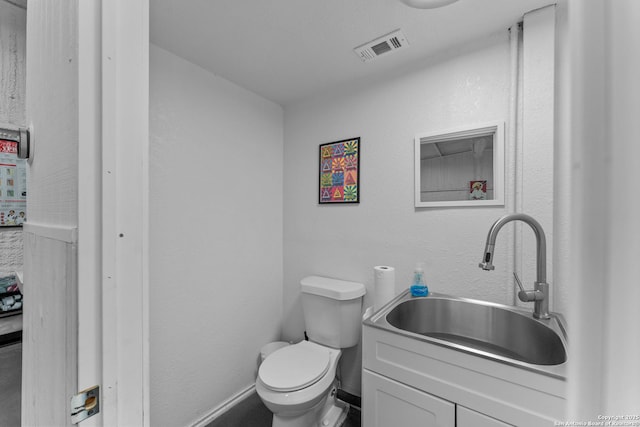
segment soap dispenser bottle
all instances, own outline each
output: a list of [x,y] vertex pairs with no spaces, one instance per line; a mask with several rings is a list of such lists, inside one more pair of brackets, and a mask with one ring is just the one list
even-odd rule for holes
[[427,288],[424,277],[424,271],[422,263],[418,263],[415,268],[414,273],[413,282],[410,289],[412,296],[417,297],[423,297],[429,294],[428,286]]

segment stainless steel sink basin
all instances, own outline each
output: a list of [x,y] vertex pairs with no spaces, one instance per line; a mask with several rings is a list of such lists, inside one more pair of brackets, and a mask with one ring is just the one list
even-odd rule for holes
[[405,334],[441,345],[509,363],[529,367],[536,366],[540,367],[560,365],[566,362],[567,358],[564,320],[556,314],[547,320],[538,320],[533,318],[531,312],[514,307],[438,294],[431,294],[426,297],[414,298],[408,291],[398,297],[364,323],[398,333]]

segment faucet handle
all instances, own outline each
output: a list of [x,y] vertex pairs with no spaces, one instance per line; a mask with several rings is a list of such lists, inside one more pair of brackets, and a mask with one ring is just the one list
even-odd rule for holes
[[518,298],[523,302],[527,302],[536,301],[544,299],[544,295],[540,291],[534,290],[526,291],[523,286],[516,272],[513,272],[514,277],[520,289],[520,292],[518,292]]
[[521,291],[522,292],[526,292],[521,282],[517,273],[515,272],[513,272],[513,275]]

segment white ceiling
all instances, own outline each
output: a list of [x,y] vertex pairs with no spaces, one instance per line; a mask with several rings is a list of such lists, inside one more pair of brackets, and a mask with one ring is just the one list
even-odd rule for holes
[[[220,76],[282,105],[286,105],[332,88],[365,78],[374,78],[399,69],[407,68],[431,55],[475,39],[506,30],[527,12],[550,4],[555,0],[462,0],[440,9],[413,9],[397,0],[151,0],[150,22],[151,42]],[[353,48],[399,28],[402,29],[409,42],[409,47],[364,63],[353,53]]]

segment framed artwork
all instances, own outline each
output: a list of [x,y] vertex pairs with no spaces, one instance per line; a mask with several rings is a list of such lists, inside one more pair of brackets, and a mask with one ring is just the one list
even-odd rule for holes
[[360,203],[359,190],[360,186],[359,177],[360,137],[329,143],[319,145],[319,204],[345,203]]

